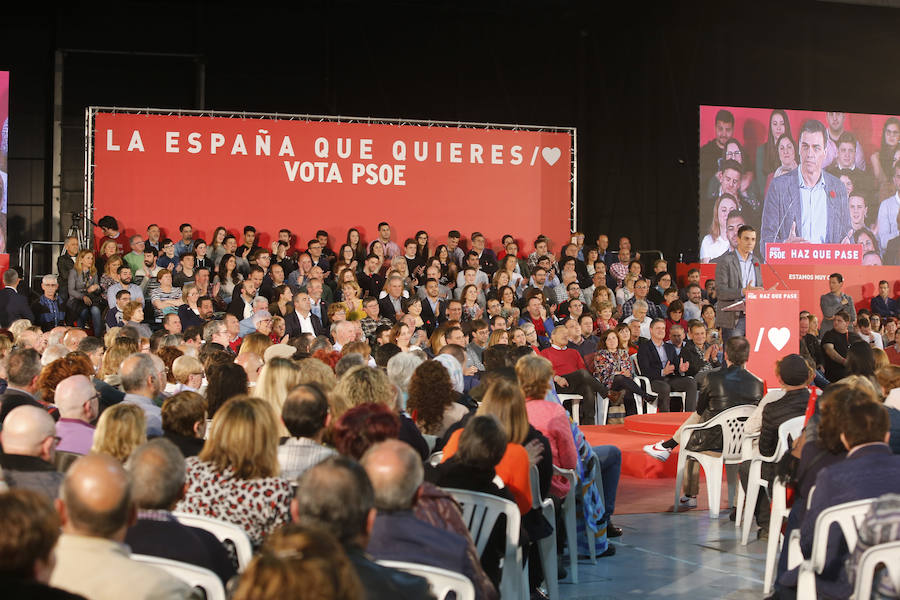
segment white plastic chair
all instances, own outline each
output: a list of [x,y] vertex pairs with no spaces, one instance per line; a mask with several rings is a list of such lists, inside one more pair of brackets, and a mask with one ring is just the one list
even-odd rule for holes
[[213,518],[182,512],[173,512],[172,514],[181,524],[206,530],[216,536],[224,544],[229,541],[234,546],[238,562],[238,571],[242,572],[251,561],[253,553],[252,545],[245,531],[240,527],[234,524]]
[[858,527],[868,512],[875,499],[871,498],[841,504],[824,509],[818,516],[815,523],[812,551],[809,559],[804,558],[800,545],[800,530],[793,530],[788,541],[788,569],[798,567],[797,600],[816,600],[816,575],[821,573],[825,565],[828,537],[831,526],[836,523],[840,528],[850,553],[854,550],[858,539]]
[[[791,442],[800,436],[805,419],[804,414],[781,423],[778,430],[778,440],[773,454],[769,456],[763,456],[757,451],[751,462],[748,478],[748,482],[743,510],[743,522],[741,544],[747,545],[752,522],[754,518],[755,509],[760,488],[767,488],[769,481],[761,476],[762,463],[777,463],[791,447]],[[737,500],[740,506],[740,493]]]
[[572,583],[578,584],[579,580],[578,575],[577,525],[576,518],[576,499],[575,495],[577,484],[577,476],[574,470],[568,469],[563,469],[554,465],[553,468],[554,474],[564,477],[569,483],[569,489],[561,505],[561,509],[564,514],[564,519],[569,555],[569,573]]
[[557,396],[561,404],[566,400],[571,400],[571,415],[572,419],[575,424],[580,424],[580,409],[579,411],[580,404],[583,400],[583,396],[579,394],[571,394],[559,393],[557,390]]
[[457,600],[475,600],[475,590],[471,581],[466,577],[458,573],[444,569],[422,564],[399,561],[385,560],[377,560],[379,565],[407,572],[424,578],[429,582],[432,592],[437,600],[444,600],[449,593],[454,593]]
[[[759,431],[754,432],[749,434],[745,431],[742,441],[741,462],[750,461],[754,458],[756,451],[755,447],[758,442],[759,436]],[[737,490],[735,503],[736,511],[735,527],[741,529],[745,500],[745,491],[739,477],[736,486]]]
[[160,568],[175,577],[196,588],[200,588],[204,591],[207,600],[225,600],[226,596],[223,584],[218,576],[210,570],[190,564],[159,557],[147,555],[132,554],[131,559]]
[[527,598],[529,592],[527,574],[524,570],[524,561],[522,551],[519,545],[521,518],[519,510],[514,502],[489,494],[460,489],[444,488],[461,506],[463,519],[471,535],[479,556],[483,553],[497,518],[503,513],[506,517],[506,542],[499,593],[503,599]]
[[[559,596],[557,572],[556,536],[555,532],[537,541],[538,552],[546,583],[548,595],[551,600],[557,600]],[[532,498],[532,508],[539,511],[551,525],[555,527],[555,511],[553,502],[550,498],[542,499],[540,491],[539,472],[536,464],[530,467],[530,479]]]
[[[704,423],[684,426],[681,436],[675,490],[675,500],[673,506],[673,513],[678,511],[684,473],[687,458],[693,458],[699,463],[705,474],[709,505],[710,518],[717,518],[720,511],[722,480],[722,471],[725,466],[739,464],[741,457],[741,447],[744,423],[756,408],[754,405],[741,405],[724,411]],[[705,452],[687,450],[686,445],[693,432],[712,429],[717,426],[722,428],[723,452],[714,454]]]
[[784,521],[788,516],[789,510],[786,504],[786,488],[780,479],[776,478],[772,485],[772,506],[769,525],[769,536],[767,542],[766,561],[764,575],[764,595],[770,595],[773,588],[777,556],[783,544],[783,537],[781,530]]
[[[631,356],[632,366],[634,374],[633,379],[647,394],[657,398],[657,394],[652,389],[650,380],[648,377],[641,375],[636,353]],[[657,402],[647,402],[640,396],[635,396],[637,414],[649,414],[657,412]]]
[[881,572],[888,576],[895,590],[900,590],[900,540],[873,546],[864,552],[857,567],[855,590],[853,597],[858,600],[867,600],[871,597],[875,574],[877,567],[882,566],[886,569]]
[[432,453],[429,457],[428,461],[430,465],[435,467],[439,465],[443,459],[443,451],[438,451]]

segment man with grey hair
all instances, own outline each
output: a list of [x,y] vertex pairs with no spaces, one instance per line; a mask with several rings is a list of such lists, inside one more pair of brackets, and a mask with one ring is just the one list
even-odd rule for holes
[[78,374],[68,377],[57,384],[54,396],[55,402],[60,412],[60,418],[56,428],[56,434],[59,440],[56,450],[60,452],[65,452],[82,455],[89,453],[92,445],[95,428],[91,423],[98,417],[100,395],[86,376]]
[[129,547],[123,543],[129,525],[134,524],[135,512],[128,475],[117,460],[105,454],[90,454],[75,461],[67,473],[56,504],[63,530],[56,549],[57,562],[50,579],[51,585],[96,600],[118,600],[122,598],[146,599],[165,598],[192,598],[194,593],[189,585],[159,568],[131,560]]
[[123,260],[131,269],[132,273],[137,273],[144,265],[144,252],[146,245],[141,235],[133,235],[129,240],[130,248],[130,252],[124,255]]
[[203,332],[204,344],[218,343],[224,348],[228,348],[229,342],[228,337],[227,328],[223,320],[211,320],[204,325]]
[[224,545],[212,534],[202,529],[183,525],[173,516],[171,512],[179,500],[183,498],[186,487],[185,460],[178,448],[169,439],[157,438],[146,443],[136,449],[129,458],[125,466],[132,479],[132,498],[137,509],[137,521],[130,526],[126,534],[125,541],[134,553],[160,557],[195,565],[211,570],[221,578],[224,585],[237,572]]
[[136,353],[127,357],[120,366],[120,372],[122,387],[125,392],[123,403],[137,405],[144,411],[147,423],[147,437],[158,437],[163,435],[162,426],[161,409],[154,401],[155,397],[165,389],[165,365],[157,356],[144,353]]
[[0,426],[4,423],[6,416],[18,406],[29,405],[48,411],[54,419],[60,418],[55,406],[42,404],[35,396],[37,389],[37,380],[41,372],[40,354],[32,348],[20,348],[12,351],[6,359],[7,383],[7,388],[0,396]]
[[55,498],[62,478],[53,465],[57,440],[54,420],[45,410],[32,406],[19,406],[10,412],[5,421],[0,436],[3,452],[0,456],[0,462],[6,482],[10,488],[26,488],[43,494],[51,500]]
[[382,566],[367,556],[365,550],[375,518],[374,497],[373,487],[365,471],[357,462],[342,456],[328,458],[307,470],[299,479],[295,497],[291,505],[292,520],[302,525],[323,528],[333,533],[344,549],[369,598],[393,598],[402,599],[433,598],[429,591],[429,584],[422,578]]
[[334,329],[334,338],[333,351],[341,352],[343,346],[353,341],[356,336],[356,327],[353,322],[344,320],[335,324]]
[[478,581],[474,568],[467,555],[467,541],[461,536],[448,530],[440,529],[424,521],[417,519],[412,510],[424,480],[424,468],[420,457],[411,446],[398,440],[387,440],[371,447],[362,458],[361,463],[370,479],[374,492],[377,513],[366,550],[377,559],[416,562],[450,570],[468,577],[475,585]]
[[8,328],[12,322],[18,319],[27,319],[32,322],[35,320],[34,315],[27,302],[27,296],[18,292],[17,288],[20,280],[18,272],[13,268],[9,268],[4,272],[2,277],[3,283],[3,288],[0,292],[0,326]]
[[[44,293],[32,304],[31,309],[35,316],[35,322],[42,330],[46,332],[65,325],[65,307],[61,298],[58,293],[59,289],[59,285],[56,275],[49,274],[42,277],[41,287]],[[65,329],[63,326],[63,334]]]
[[259,313],[263,313],[267,314],[270,322],[272,318],[271,315],[268,311],[269,303],[268,299],[263,296],[256,296],[252,301],[252,312],[250,316],[240,321],[240,336],[243,337],[258,330],[254,319]]

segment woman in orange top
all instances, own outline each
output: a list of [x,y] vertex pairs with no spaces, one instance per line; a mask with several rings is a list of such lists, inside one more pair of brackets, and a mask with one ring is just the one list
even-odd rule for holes
[[[520,511],[523,515],[532,509],[532,499],[530,481],[530,462],[529,452],[525,447],[534,448],[533,454],[537,454],[539,448],[544,448],[538,463],[542,492],[546,494],[552,473],[552,459],[547,441],[541,441],[542,435],[529,425],[524,399],[517,385],[501,378],[487,389],[476,415],[492,415],[500,421],[509,439],[507,450],[499,464],[495,467],[495,471],[513,496]],[[462,428],[452,434],[444,448],[444,462],[456,453]]]

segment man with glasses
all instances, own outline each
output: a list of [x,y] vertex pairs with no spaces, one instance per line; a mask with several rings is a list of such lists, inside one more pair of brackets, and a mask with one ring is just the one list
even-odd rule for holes
[[0,457],[4,478],[9,487],[30,489],[43,494],[52,501],[56,499],[63,476],[53,465],[56,447],[59,441],[56,433],[54,420],[44,409],[28,405],[17,407],[9,413],[3,424],[3,429],[0,435],[3,451]]
[[127,357],[122,363],[120,369],[122,387],[126,394],[122,404],[134,404],[141,408],[145,414],[148,437],[158,437],[163,435],[161,413],[160,406],[156,404],[155,399],[165,388],[166,382],[166,367],[160,358],[155,355],[136,353]]
[[42,278],[41,287],[44,292],[38,300],[32,304],[32,311],[35,315],[36,323],[45,332],[49,331],[56,327],[65,325],[65,308],[61,299],[58,294],[59,284],[56,276],[47,274]]
[[60,412],[60,419],[55,430],[60,441],[55,450],[82,455],[89,453],[92,445],[95,427],[90,424],[98,417],[100,396],[86,376],[80,374],[71,376],[61,381],[57,386],[54,396],[54,400]]

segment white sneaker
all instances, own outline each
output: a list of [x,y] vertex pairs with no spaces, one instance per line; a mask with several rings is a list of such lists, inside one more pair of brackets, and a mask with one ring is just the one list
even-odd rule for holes
[[697,497],[683,496],[680,499],[680,503],[685,506],[689,508],[697,508]]
[[663,446],[661,441],[654,444],[644,446],[643,451],[652,457],[662,462],[666,462],[672,451]]

